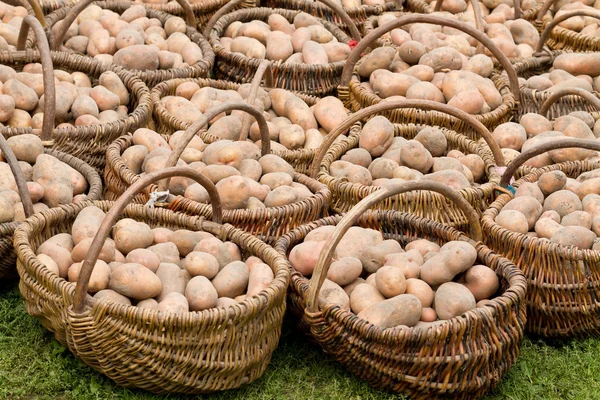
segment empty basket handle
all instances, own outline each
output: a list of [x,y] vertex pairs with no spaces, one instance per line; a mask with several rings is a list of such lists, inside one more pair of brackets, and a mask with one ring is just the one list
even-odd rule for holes
[[109,234],[112,228],[123,211],[136,195],[149,185],[163,179],[175,176],[181,176],[195,180],[205,188],[209,194],[213,210],[213,221],[219,224],[222,224],[222,211],[220,199],[218,192],[214,184],[207,178],[199,172],[187,167],[172,167],[156,171],[142,177],[128,188],[110,208],[100,226],[90,246],[85,259],[82,264],[80,271],[79,278],[76,284],[73,307],[75,313],[82,313],[84,309],[88,286],[95,265],[103,245]]
[[576,95],[581,97],[587,101],[599,111],[600,111],[600,99],[591,93],[581,88],[575,87],[569,88],[564,88],[552,93],[544,102],[539,112],[540,115],[546,117],[549,110],[552,105],[561,98],[567,95]]
[[441,183],[424,181],[402,183],[389,189],[378,190],[366,197],[351,209],[337,224],[334,231],[328,238],[319,255],[309,286],[307,294],[307,311],[313,313],[318,311],[318,296],[330,265],[332,261],[335,249],[349,228],[354,225],[363,213],[379,202],[396,195],[410,191],[423,190],[433,191],[442,194],[455,203],[464,213],[469,223],[470,237],[476,241],[482,241],[482,232],[478,215],[468,202],[454,190]]
[[23,51],[30,27],[33,31],[37,40],[37,49],[40,55],[40,60],[42,65],[42,69],[44,89],[44,108],[41,135],[40,136],[45,146],[52,145],[51,137],[54,127],[55,107],[56,99],[54,79],[54,70],[49,45],[44,31],[39,21],[30,15],[23,19],[19,34],[17,46],[17,50]]
[[442,112],[453,116],[467,123],[484,138],[491,150],[497,166],[501,167],[505,165],[504,158],[499,146],[485,126],[471,115],[457,108],[445,104],[432,101],[422,100],[402,100],[385,101],[360,110],[353,114],[345,120],[337,127],[328,134],[321,145],[316,151],[311,165],[309,171],[309,176],[316,178],[320,167],[320,164],[330,146],[334,143],[335,139],[347,130],[355,123],[369,117],[374,114],[396,109],[407,108],[412,108]]
[[518,168],[528,160],[538,155],[554,150],[566,148],[582,148],[591,150],[600,151],[600,142],[593,140],[589,140],[569,138],[570,139],[559,139],[550,141],[539,145],[532,148],[527,151],[523,152],[510,163],[501,178],[500,185],[505,188],[509,186],[510,181]]

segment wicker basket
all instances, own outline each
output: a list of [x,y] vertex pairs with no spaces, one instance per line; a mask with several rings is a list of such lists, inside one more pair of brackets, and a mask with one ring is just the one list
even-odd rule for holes
[[[178,79],[164,82],[154,87],[151,93],[153,105],[153,114],[157,124],[157,132],[168,137],[175,131],[188,129],[191,125],[176,118],[173,114],[168,112],[161,99],[167,96],[175,95],[177,87],[182,84],[188,82],[193,82],[199,85],[200,88],[207,87],[223,90],[232,90],[237,91],[241,84],[224,81],[220,81],[208,79]],[[273,150],[272,153],[281,157],[293,166],[296,172],[303,174],[308,173],[308,167],[312,161],[314,156],[315,150],[311,149],[297,149],[295,150]],[[298,97],[304,101],[309,107],[315,105],[320,99],[316,97],[299,93],[293,93]],[[208,134],[204,129],[200,134],[203,140],[208,144],[220,139]],[[272,75],[268,72],[264,90],[269,91],[272,86]],[[260,84],[261,72],[258,70],[253,79],[252,85]],[[264,61],[260,66],[264,66],[269,61]],[[266,67],[265,72],[271,69]],[[248,101],[249,105],[253,103]],[[246,130],[247,124],[243,130]]]
[[[245,22],[255,20],[267,21],[269,16],[273,14],[279,14],[291,22],[302,11],[294,10],[263,8],[252,8],[229,12],[227,6],[214,15],[204,31],[204,36],[208,38],[216,54],[216,78],[241,83],[250,83],[262,60],[247,57],[239,53],[233,53],[222,46],[220,40],[228,26],[235,21]],[[346,61],[340,61],[323,65],[287,64],[281,61],[273,61],[271,64],[274,87],[300,92],[321,97],[333,93],[340,82],[340,74]],[[349,43],[350,39],[343,31],[331,22],[320,20],[324,27],[340,42]],[[340,7],[335,7],[352,28],[353,36],[356,41],[360,40],[360,35],[355,25]]]
[[[329,5],[321,0],[265,0],[260,2],[262,7],[277,8],[302,11],[324,20],[335,23],[339,27],[349,33],[348,27],[336,13],[332,11]],[[358,29],[362,32],[366,20],[372,16],[377,16],[389,11],[393,11],[397,6],[395,1],[389,1],[382,5],[378,5],[372,6],[364,4],[356,8],[344,8],[344,10],[356,25]]]
[[[516,104],[516,99],[519,99],[519,88],[517,75],[509,60],[489,38],[479,31],[468,25],[456,20],[431,15],[415,14],[410,14],[401,17],[371,32],[352,50],[343,69],[340,86],[338,88],[338,96],[350,110],[354,111],[380,103],[383,99],[360,85],[361,81],[359,75],[353,71],[361,56],[375,40],[393,29],[412,23],[427,23],[448,26],[462,31],[472,36],[485,45],[502,65],[508,76],[508,84],[505,76],[493,73],[491,78],[502,96],[503,100],[502,104],[492,111],[474,117],[491,130],[502,123],[509,121]],[[392,110],[384,115],[393,122],[404,123],[417,123],[442,126],[460,131],[470,128],[459,120],[446,114],[435,112],[426,112],[415,109],[404,109],[402,110]]]
[[549,32],[540,36],[540,42],[546,45],[553,50],[564,50],[577,52],[600,51],[600,38],[580,33],[557,25],[562,22],[570,18],[577,16],[590,17],[600,19],[600,11],[583,9],[577,10],[566,11],[561,16],[553,18],[549,11],[555,0],[547,0],[539,11],[536,18],[535,25],[541,32],[546,30]]
[[[20,226],[15,234],[15,244],[18,256],[18,270],[21,280],[19,288],[27,303],[27,311],[40,320],[45,327],[54,333],[57,340],[92,368],[108,376],[121,386],[141,388],[156,393],[207,393],[234,388],[253,381],[262,375],[279,340],[289,277],[289,264],[273,249],[252,236],[226,224],[205,221],[204,217],[187,216],[167,210],[127,204],[136,192],[156,180],[178,175],[206,183],[211,181],[189,168],[167,168],[148,175],[130,188],[118,202],[98,201],[65,206],[40,213]],[[260,293],[228,308],[214,308],[200,312],[168,314],[95,299],[87,294],[87,284],[100,249],[112,226],[120,216],[144,222],[151,226],[207,232],[238,245],[243,254],[257,256],[273,269],[275,278],[269,287]],[[84,262],[77,284],[68,282],[51,273],[36,259],[35,252],[40,244],[55,234],[69,232],[77,215],[90,204],[108,212]],[[215,207],[215,216],[218,220],[219,208]]]
[[[483,214],[482,221],[485,242],[492,250],[509,258],[522,270],[527,280],[528,289],[527,298],[527,331],[547,337],[582,337],[600,334],[600,317],[597,300],[600,295],[600,260],[598,251],[582,249],[570,246],[561,246],[552,242],[510,231],[495,223],[495,218],[506,204],[513,198],[512,192],[499,195]],[[523,153],[509,165],[501,182],[501,187],[507,187],[512,174],[520,164],[531,157],[559,148],[580,147],[600,151],[600,144],[596,141],[588,141],[577,139],[564,139],[549,142]],[[585,172],[600,168],[600,163],[587,161],[568,162],[539,169],[516,182],[514,187],[527,182],[536,182],[544,172],[561,170],[570,178],[576,178]]]
[[[303,224],[323,217],[327,212],[331,197],[331,193],[326,186],[304,175],[296,173],[293,180],[307,186],[314,195],[300,201],[284,206],[250,210],[246,209],[228,210],[224,211],[224,221],[259,237],[267,242],[272,243],[280,236],[292,229]],[[106,198],[111,199],[118,197],[125,189],[139,180],[140,176],[135,174],[126,167],[121,155],[124,150],[132,145],[132,136],[126,136],[121,138],[111,145],[107,152],[107,165],[105,179],[107,189]],[[188,143],[205,124],[220,113],[237,109],[251,114],[257,121],[263,138],[268,137],[268,129],[262,113],[255,108],[243,103],[232,103],[223,104],[212,108],[203,115],[202,119],[190,126],[171,153],[166,165],[175,165],[181,153]],[[210,216],[212,211],[210,205],[197,202],[178,195],[168,205],[169,209],[190,215],[199,215]],[[157,186],[149,186],[144,192],[139,195],[136,201],[145,202],[149,199],[150,193],[155,190]],[[262,140],[262,155],[270,154],[270,140]],[[158,188],[159,192],[165,191],[169,184],[164,180]]]
[[[329,217],[296,229],[279,240],[275,249],[285,255],[311,231],[321,226],[337,226],[320,254],[315,271],[310,280],[293,270],[290,288],[290,309],[298,316],[300,327],[308,331],[323,349],[353,373],[375,387],[406,394],[415,399],[447,398],[472,400],[479,398],[496,385],[516,361],[525,323],[525,279],[513,264],[451,228],[413,215],[389,211],[368,212],[361,216],[374,202],[407,190],[439,190],[459,203],[469,217],[472,235],[477,239],[481,238],[478,218],[461,197],[443,185],[421,182],[411,182],[396,187],[393,192],[385,190],[372,194],[344,216]],[[402,326],[385,329],[374,326],[337,306],[318,304],[317,300],[319,291],[328,269],[334,248],[347,230],[352,224],[381,231],[385,238],[399,241],[402,246],[418,238],[425,238],[441,244],[451,240],[467,241],[477,248],[479,262],[495,270],[501,281],[501,294],[483,308],[477,308],[437,326],[419,329]]]
[[[436,1],[435,7],[431,7],[427,1],[423,0],[406,0],[405,7],[408,11],[423,14],[429,14],[440,11],[444,0]],[[515,19],[521,18],[530,21],[534,20],[542,5],[538,3],[534,9],[521,10],[521,0],[514,0],[515,15]],[[477,1],[470,0],[471,4]],[[460,13],[456,16],[460,16],[465,13]]]
[[[42,139],[47,146],[78,158],[93,167],[102,175],[105,162],[105,154],[108,144],[120,136],[147,123],[150,114],[151,102],[149,90],[143,82],[132,74],[119,67],[109,68],[92,59],[65,52],[54,52],[50,53],[47,42],[42,28],[35,18],[28,16],[24,20],[20,35],[21,40],[18,48],[23,48],[27,37],[27,30],[30,24],[39,39],[38,44],[39,52],[29,49],[13,52],[0,52],[0,64],[9,66],[20,72],[26,64],[42,62],[44,77],[44,87],[51,91],[46,93],[45,100],[44,119],[42,131]],[[54,123],[54,83],[53,68],[59,68],[70,72],[79,71],[87,74],[93,84],[102,73],[109,70],[116,73],[129,91],[130,101],[128,116],[117,121],[98,125],[58,128],[53,129]],[[15,128],[8,126],[0,127],[0,133],[6,137],[24,134],[36,134],[35,130],[31,128]]]
[[[0,223],[0,280],[16,276],[15,264],[16,258],[13,245],[13,235],[15,230],[21,223],[17,221]],[[102,182],[100,177],[94,169],[80,160],[66,154],[53,150],[45,149],[45,153],[53,156],[65,163],[79,172],[84,176],[89,186],[87,197],[91,200],[96,200],[100,199],[102,192]],[[23,173],[9,145],[4,137],[0,134],[0,149],[4,158],[11,168],[17,185],[19,195],[22,200],[25,216],[28,217],[34,213],[32,202],[29,193]]]
[[[315,155],[310,172],[311,176],[328,186],[332,193],[332,208],[339,213],[347,212],[360,201],[372,193],[380,191],[381,187],[369,186],[349,182],[345,179],[333,177],[330,173],[330,165],[340,159],[347,151],[358,146],[360,133],[352,134],[347,140],[331,145],[338,134],[357,122],[369,118],[374,114],[379,114],[388,109],[398,109],[402,107],[418,107],[424,110],[436,110],[450,113],[468,122],[490,143],[492,151],[488,146],[483,147],[468,137],[446,129],[441,128],[447,139],[449,148],[480,155],[486,164],[487,182],[477,187],[463,189],[458,192],[480,215],[493,200],[495,188],[499,182],[500,176],[497,167],[504,167],[504,161],[501,150],[484,126],[479,123],[471,116],[457,109],[436,102],[422,101],[397,100],[383,103],[360,111],[352,116],[336,129],[330,133]],[[444,196],[431,192],[420,192],[418,193],[407,193],[389,198],[376,206],[381,209],[408,212],[463,229],[466,223],[462,212]],[[411,139],[425,126],[395,124],[395,135]]]
[[[188,25],[186,35],[199,46],[204,57],[194,65],[187,67],[153,71],[147,70],[127,70],[139,78],[151,88],[162,81],[175,78],[187,78],[206,77],[212,69],[215,56],[211,46],[197,30],[193,28],[196,24],[194,14],[190,11],[187,16]],[[106,1],[82,0],[70,7],[63,7],[47,16],[47,37],[53,36],[51,45],[51,49],[72,52],[63,46],[63,39],[68,29],[82,11],[92,3],[102,8],[121,14],[133,5],[125,1]],[[171,15],[157,10],[148,9],[146,14],[148,18],[156,18],[164,25]],[[28,41],[28,47],[32,48],[36,46],[35,36],[29,36]],[[65,21],[58,28],[54,28],[59,21]],[[187,0],[177,0],[183,2]]]

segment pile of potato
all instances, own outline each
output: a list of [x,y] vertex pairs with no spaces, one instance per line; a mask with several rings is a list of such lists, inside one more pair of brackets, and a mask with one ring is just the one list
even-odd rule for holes
[[600,53],[594,52],[592,53],[567,53],[558,55],[554,60],[550,71],[539,75],[535,75],[526,80],[521,81],[522,86],[544,92],[551,93],[562,89],[574,87],[580,88],[592,92],[598,92],[600,89]]
[[[600,170],[594,170],[582,174],[575,179],[567,177],[564,172],[558,170],[543,173],[536,183],[522,183],[516,191],[515,197],[505,205],[495,219],[497,224],[509,230],[545,240],[564,246],[574,246],[584,249],[600,250],[600,241],[598,237],[600,233]],[[554,150],[558,152],[566,150]]]
[[347,151],[341,158],[330,165],[330,174],[337,178],[344,178],[351,183],[386,187],[398,183],[420,179],[443,183],[456,190],[468,188],[483,181],[485,177],[485,163],[478,154],[464,154],[457,150],[449,150],[446,137],[440,129],[433,127],[423,128],[412,141],[401,137],[394,137],[394,125],[382,116],[375,116],[365,124],[360,134],[359,147]]
[[[338,98],[330,96],[321,99],[311,108],[301,99],[291,92],[281,89],[273,89],[268,92],[259,87],[254,105],[262,111],[268,125],[272,149],[276,151],[308,149],[316,149],[322,144],[324,136],[344,121],[349,116],[343,104]],[[187,82],[178,86],[174,96],[164,96],[160,101],[167,111],[180,121],[190,125],[199,119],[208,109],[226,102],[244,102],[248,97],[251,84],[242,84],[237,91],[216,89],[211,87],[201,87],[193,82]],[[247,114],[234,111],[228,115],[222,114],[214,119],[207,133],[220,139],[236,140],[240,138],[243,117]],[[251,126],[248,137],[259,146],[261,139],[258,125],[255,121]]]
[[[40,138],[32,134],[25,134],[11,137],[7,141],[17,160],[27,183],[27,188],[33,204],[33,212],[40,212],[63,204],[67,204],[85,199],[88,183],[82,174],[70,166],[49,154],[44,154],[44,147]],[[24,221],[25,217],[22,202],[17,190],[17,185],[9,165],[0,156],[0,209],[0,223],[15,221]]]
[[[88,75],[82,72],[75,72],[71,73],[58,69],[54,69],[56,98],[55,121],[58,129],[67,126],[86,126],[116,121],[127,116],[129,112],[127,106],[130,101],[128,90],[117,74],[111,71],[107,71],[101,74],[97,85],[93,86]],[[41,64],[26,64],[21,73],[8,66],[0,65],[0,124],[16,128],[26,128],[41,129],[43,120],[44,94],[44,88]]]
[[[593,37],[598,37],[600,34],[600,20],[591,17],[575,16],[564,21],[558,24],[558,26]],[[581,9],[584,10],[598,10],[600,7],[595,0],[582,0],[578,1],[566,0],[557,0],[553,9],[558,10],[554,16],[554,17],[558,17],[569,11]]]
[[[294,181],[294,168],[280,157],[272,154],[261,156],[261,149],[249,141],[241,141],[221,140],[207,145],[196,135],[183,152],[176,166],[188,166],[202,173],[215,184],[221,198],[223,209],[255,209],[284,206],[312,196],[310,189],[302,184]],[[179,130],[171,136],[168,142],[155,132],[145,128],[140,128],[133,133],[133,145],[125,150],[122,155],[123,161],[132,172],[139,175],[156,171],[164,168],[172,149],[176,147],[184,132]],[[190,179],[181,177],[170,179],[169,190],[172,195],[180,195],[200,203],[210,203],[209,194],[204,187]]]
[[[349,229],[335,249],[334,260],[331,264],[319,295],[320,303],[336,305],[345,310],[349,310],[378,327],[389,328],[402,325],[412,327],[427,327],[458,316],[477,307],[483,306],[499,290],[499,278],[493,270],[483,265],[474,265],[477,259],[476,249],[468,242],[450,241],[442,246],[424,239],[418,239],[407,244],[404,248],[395,240],[385,240],[380,232],[354,226]],[[293,247],[288,257],[295,270],[307,277],[312,275],[324,243],[334,231],[335,226],[322,226],[308,233],[303,242]]]
[[[164,25],[158,18],[148,18],[146,8],[141,5],[132,6],[120,15],[114,11],[103,9],[96,5],[90,5],[80,14],[65,35],[64,42],[65,47],[75,52],[82,53],[99,60],[104,63],[118,65],[130,70],[167,70],[173,68],[182,68],[194,65],[204,57],[197,43],[192,42],[186,34],[187,28],[186,22],[180,17],[171,16]],[[59,21],[53,28],[59,27],[62,21]]]
[[[251,257],[243,261],[238,246],[230,241],[224,242],[207,232],[195,232],[183,229],[174,231],[166,228],[151,228],[147,224],[124,217],[113,228],[111,236],[104,243],[90,279],[88,291],[95,298],[167,313],[182,313],[192,311],[200,311],[216,307],[228,307],[259,293],[270,285],[274,278],[273,269],[256,257]],[[73,224],[71,234],[65,233],[58,234],[43,242],[36,251],[37,259],[55,274],[71,282],[77,282],[82,263],[105,215],[102,210],[91,205],[80,212]]]
[[15,7],[4,3],[0,3],[0,51],[9,50],[16,50],[19,32],[23,18],[27,16],[28,14],[27,10],[23,7],[19,6]]
[[[550,121],[539,114],[529,113],[522,116],[519,124],[512,122],[501,124],[493,131],[492,135],[501,148],[507,162],[511,161],[521,153],[548,141],[569,137],[581,139],[595,140],[600,133],[600,126],[589,113],[582,111],[577,111]],[[527,161],[525,165],[538,168],[566,161],[575,161],[593,158],[597,156],[597,152],[590,150],[575,148],[567,148],[539,155]]]
[[242,54],[250,58],[282,61],[288,64],[295,63],[313,65],[326,64],[346,60],[350,52],[350,48],[347,44],[338,42],[337,38],[329,31],[314,17],[306,13],[301,12],[294,17],[293,24],[280,14],[269,15],[268,22],[257,20],[247,22],[235,21],[229,25],[220,41],[221,46],[230,52]]

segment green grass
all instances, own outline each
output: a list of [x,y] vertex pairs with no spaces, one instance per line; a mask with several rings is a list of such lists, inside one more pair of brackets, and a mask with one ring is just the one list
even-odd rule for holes
[[[63,347],[33,318],[26,314],[24,305],[15,283],[8,286],[0,286],[0,399],[157,399],[200,398],[196,396],[157,396],[141,391],[120,388],[110,380],[92,370],[74,357]],[[204,397],[211,400],[256,399],[341,399],[345,400],[366,399],[383,400],[400,398],[391,394],[373,389],[347,372],[313,345],[308,343],[286,323],[279,347],[274,354],[271,363],[263,377],[244,388]],[[586,400],[600,399],[600,339],[561,341],[546,341],[526,338],[523,343],[519,360],[502,382],[486,399],[491,400],[509,399],[520,400],[561,399]]]

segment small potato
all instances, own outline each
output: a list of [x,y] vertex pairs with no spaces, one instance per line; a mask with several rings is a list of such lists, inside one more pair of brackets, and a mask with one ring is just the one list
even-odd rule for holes
[[439,318],[439,319],[446,320],[459,316],[468,311],[476,308],[476,299],[468,288],[456,282],[449,282],[441,285],[435,292],[435,304],[434,308]]
[[189,304],[190,311],[200,311],[215,307],[219,297],[217,292],[209,280],[203,276],[196,276],[189,281],[185,290],[185,296]]
[[361,274],[363,270],[362,263],[358,258],[352,257],[344,257],[331,263],[331,264],[327,273],[327,278],[341,286],[347,285],[356,280]]
[[98,300],[106,300],[115,303],[130,306],[132,305],[130,299],[110,289],[103,289],[94,294],[94,298]]

